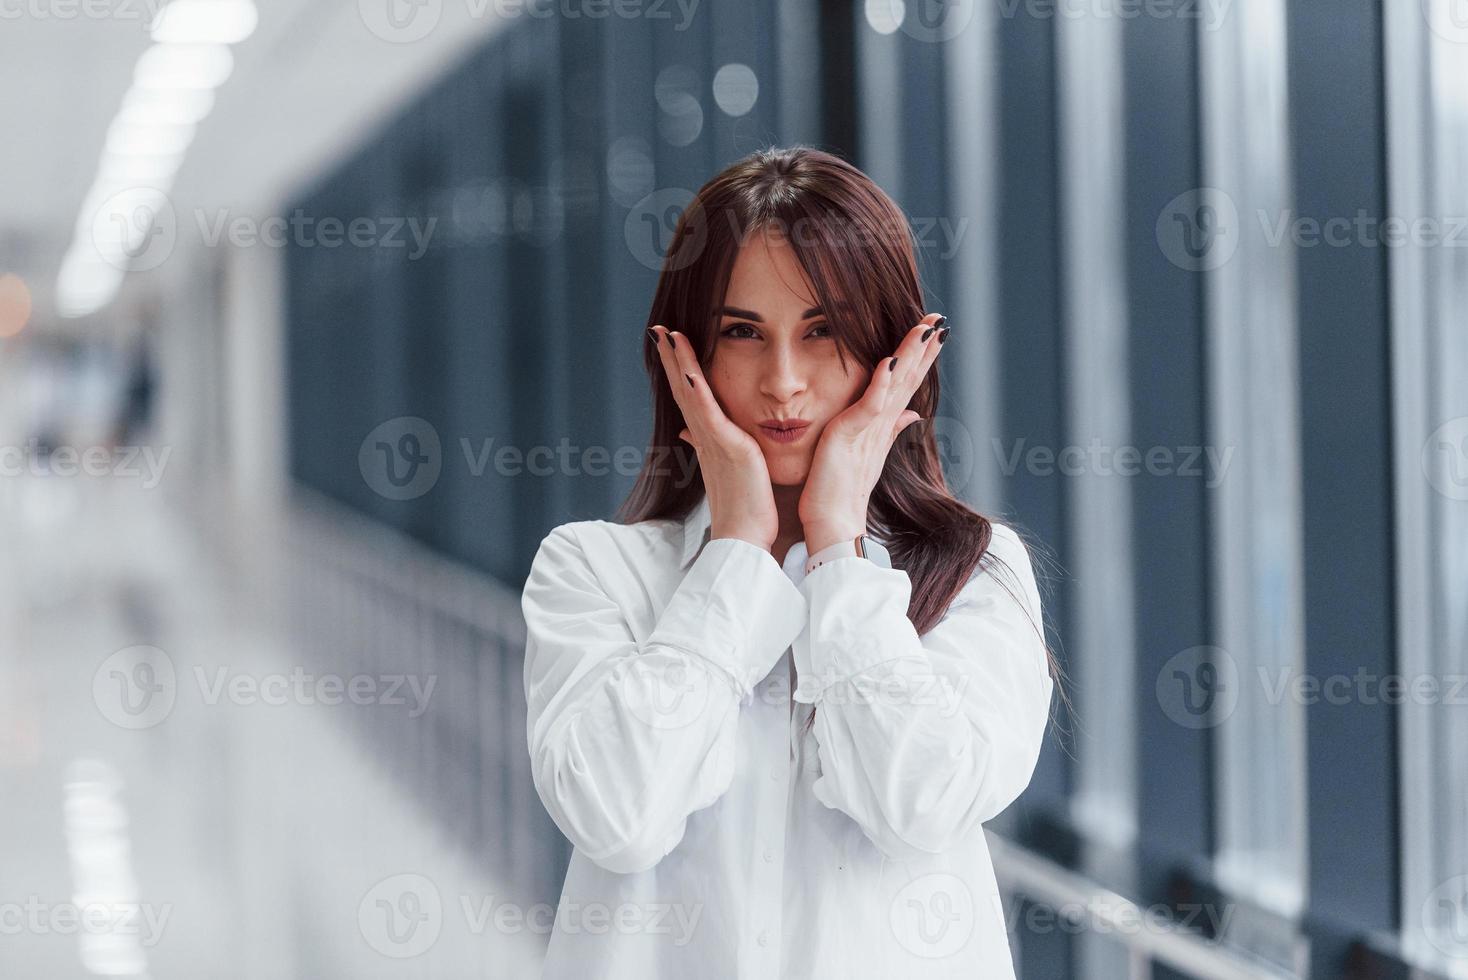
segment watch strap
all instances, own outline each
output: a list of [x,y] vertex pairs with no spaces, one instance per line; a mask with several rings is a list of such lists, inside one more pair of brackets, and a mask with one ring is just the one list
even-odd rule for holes
[[841,557],[866,557],[886,566],[891,565],[880,559],[885,558],[885,551],[870,535],[862,534],[850,540],[840,541],[821,549],[807,558],[804,571],[808,575],[823,564]]

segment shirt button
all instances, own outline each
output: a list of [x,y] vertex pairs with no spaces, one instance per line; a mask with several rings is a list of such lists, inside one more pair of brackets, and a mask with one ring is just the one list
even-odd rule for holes
[[772,863],[775,859],[775,855],[773,850],[768,848],[764,851],[763,858],[766,863]]
[[781,777],[782,771],[780,768],[771,769],[770,776],[772,780],[777,780]]
[[767,947],[769,940],[768,933],[762,930],[757,939],[758,944],[762,947]]

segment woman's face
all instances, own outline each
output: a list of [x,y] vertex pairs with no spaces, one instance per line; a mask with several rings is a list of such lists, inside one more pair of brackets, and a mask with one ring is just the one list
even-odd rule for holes
[[[814,298],[814,291],[785,239],[776,233],[752,235],[735,259],[723,307],[715,325],[717,341],[706,375],[717,400],[734,423],[754,437],[763,450],[773,485],[796,486],[804,483],[824,425],[859,398],[872,374],[849,360],[844,369],[834,337]],[[784,440],[766,425],[781,419],[804,419],[810,425]]]

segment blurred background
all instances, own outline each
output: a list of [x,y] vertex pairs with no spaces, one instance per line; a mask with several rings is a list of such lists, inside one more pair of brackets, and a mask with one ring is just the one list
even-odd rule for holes
[[1461,0],[554,0],[0,0],[0,977],[436,978],[536,976],[569,852],[532,788],[526,752],[519,589],[540,538],[559,522],[611,516],[641,464],[651,423],[642,331],[665,244],[691,193],[726,164],[760,147],[803,142],[843,154],[881,184],[909,214],[929,302],[953,324],[937,428],[954,492],[1046,545],[1047,615],[1071,696],[1023,798],[988,828],[1021,977],[1468,977],[1468,77],[1468,5]]

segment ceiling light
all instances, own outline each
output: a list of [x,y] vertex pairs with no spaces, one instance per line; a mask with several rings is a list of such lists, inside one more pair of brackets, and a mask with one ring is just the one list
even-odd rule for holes
[[171,177],[182,162],[183,153],[162,155],[104,155],[97,178],[97,182],[137,182]]
[[193,43],[202,42],[231,44],[240,42],[252,34],[258,22],[258,15],[252,0],[172,0],[155,18],[152,27],[152,36],[155,41],[174,43]]
[[221,44],[181,44],[164,43],[152,45],[139,59],[135,70],[134,81],[136,86],[142,89],[207,89],[217,87],[229,77],[233,67],[233,58],[228,46]]
[[130,123],[181,125],[200,121],[209,113],[215,103],[213,89],[130,89],[123,103],[118,118]]
[[57,312],[64,317],[77,317],[87,315],[106,305],[120,288],[123,275],[122,270],[94,255],[73,249],[64,258],[58,277],[56,291]]
[[158,126],[152,125],[136,125],[117,119],[109,129],[104,151],[110,156],[164,156],[180,154],[185,150],[191,141],[197,128],[195,124]]

